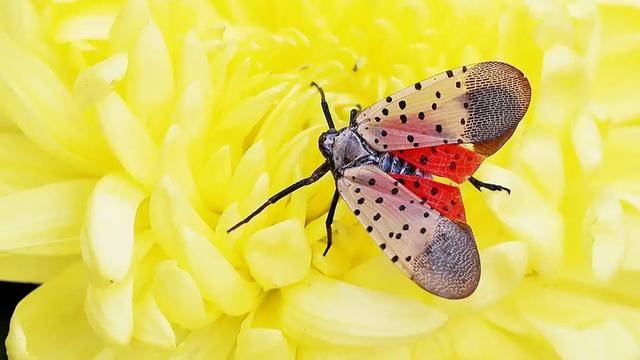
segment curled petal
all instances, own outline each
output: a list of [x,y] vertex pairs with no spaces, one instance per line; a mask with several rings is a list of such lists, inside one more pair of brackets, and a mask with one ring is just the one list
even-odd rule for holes
[[362,288],[318,275],[311,275],[308,279],[296,285],[283,289],[282,326],[286,334],[299,341],[311,344],[328,343],[340,345],[367,346],[376,346],[400,344],[414,340],[418,337],[441,326],[447,319],[446,315],[418,301]]

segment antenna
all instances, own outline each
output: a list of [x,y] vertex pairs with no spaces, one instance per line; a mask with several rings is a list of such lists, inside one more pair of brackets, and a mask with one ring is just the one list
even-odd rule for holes
[[310,85],[316,87],[320,93],[321,97],[321,104],[324,115],[328,125],[329,129],[335,129],[331,114],[329,109],[328,104],[325,99],[325,95],[323,90],[317,83],[313,82],[312,81]]

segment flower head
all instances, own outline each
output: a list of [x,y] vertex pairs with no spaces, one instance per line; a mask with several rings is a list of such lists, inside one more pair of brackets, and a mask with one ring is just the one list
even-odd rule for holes
[[[328,1],[278,2],[185,0],[63,1],[50,2],[11,0],[0,3],[0,159],[3,165],[0,181],[0,279],[44,283],[17,305],[6,342],[10,358],[316,358],[634,358],[640,355],[639,269],[640,191],[637,163],[640,110],[637,106],[640,50],[638,40],[640,8],[632,3],[572,1]],[[477,177],[512,188],[511,195],[480,192],[465,184],[461,188],[480,250],[483,270],[479,288],[471,297],[455,302],[434,297],[410,282],[386,259],[342,203],[337,211],[333,247],[325,258],[325,219],[333,187],[330,176],[278,203],[232,234],[225,231],[276,191],[311,173],[322,161],[316,138],[326,127],[312,80],[323,85],[338,126],[345,126],[351,108],[365,106],[402,87],[448,68],[484,60],[501,60],[514,64],[530,78],[534,97],[528,114],[508,144],[481,167]]]

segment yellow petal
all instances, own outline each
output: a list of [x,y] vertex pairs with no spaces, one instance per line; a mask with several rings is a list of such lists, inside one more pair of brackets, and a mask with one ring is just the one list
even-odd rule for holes
[[542,189],[543,193],[549,196],[551,201],[557,202],[563,194],[565,183],[563,155],[558,140],[553,136],[546,134],[535,134],[530,132],[523,140],[520,150],[520,157],[532,175],[530,178],[534,183],[539,184]]
[[406,343],[442,325],[447,319],[446,315],[418,301],[366,289],[351,285],[319,275],[313,275],[301,283],[283,290],[282,326],[286,334],[301,342],[311,344],[328,343],[342,345],[371,346],[389,345]]
[[276,329],[251,328],[247,329],[243,329],[238,336],[235,357],[236,360],[267,359],[281,360],[295,359],[295,352],[291,345],[288,343],[287,339],[281,331]]
[[7,250],[24,248],[77,239],[82,225],[87,200],[94,185],[94,180],[73,180],[44,186],[5,196],[0,198],[0,250]]
[[[388,346],[368,346],[364,347],[346,346],[342,346],[327,344],[314,346],[304,345],[298,346],[297,359],[306,360],[357,360],[361,359],[376,360],[394,359],[401,360],[406,359],[408,360],[413,359],[410,348],[406,345]],[[431,352],[427,358],[434,358]]]
[[75,263],[80,259],[78,255],[46,256],[38,256],[22,254],[12,254],[0,253],[0,279],[3,281],[41,283],[49,280],[71,264]]
[[617,272],[622,264],[626,248],[626,237],[625,228],[623,225],[623,212],[622,207],[616,196],[609,190],[602,193],[593,203],[585,215],[584,224],[588,239],[592,241],[591,260],[594,273],[599,280],[606,281],[612,278]]
[[26,136],[39,146],[76,168],[90,174],[102,173],[104,164],[109,162],[104,140],[99,133],[99,127],[92,123],[89,118],[80,116],[72,97],[66,87],[51,69],[35,56],[22,50],[2,32],[0,32],[0,51],[3,55],[0,61],[0,113],[14,122]]
[[311,251],[305,236],[303,228],[300,222],[296,220],[288,220],[263,229],[251,235],[244,247],[244,255],[252,275],[264,289],[279,288],[297,282],[306,276],[309,270],[311,259]]
[[176,185],[202,217],[211,220],[212,216],[199,195],[192,175],[188,157],[187,139],[184,132],[177,125],[173,125],[166,132],[161,151],[163,176],[167,176],[171,178],[172,182]]
[[244,199],[248,195],[246,190],[252,188],[259,175],[265,171],[266,154],[264,144],[261,142],[257,142],[247,150],[239,163],[236,167],[228,190],[226,194],[226,203],[228,204],[239,199]]
[[237,204],[236,202],[225,209],[217,222],[213,240],[213,244],[228,261],[235,267],[239,267],[244,264],[244,260],[237,244],[238,240],[243,234],[246,229],[242,227],[230,233],[226,231],[241,220]]
[[151,291],[145,291],[139,300],[136,300],[134,307],[134,321],[133,338],[147,344],[164,348],[174,348],[176,345],[176,337],[170,323],[160,310],[156,301]]
[[140,33],[149,21],[151,16],[147,0],[127,0],[120,10],[111,28],[109,39],[109,45],[114,52],[128,51],[135,45]]
[[581,167],[585,172],[589,172],[593,170],[601,163],[603,155],[602,143],[601,136],[593,115],[585,111],[572,126],[571,133],[572,142]]
[[312,248],[312,258],[313,266],[324,274],[331,277],[336,277],[342,275],[351,268],[351,260],[339,244],[333,244],[326,256],[323,254],[326,248],[326,243],[321,241],[313,243]]
[[7,353],[11,359],[37,358],[82,359],[92,358],[103,346],[101,339],[96,336],[87,322],[83,310],[83,304],[87,283],[86,276],[81,262],[79,261],[33,291],[18,304],[11,320],[9,333],[6,341]]
[[185,38],[181,62],[178,72],[178,82],[180,91],[184,91],[194,83],[198,84],[204,98],[208,99],[212,94],[211,72],[208,60],[205,46],[200,40],[194,31],[190,31]]
[[469,306],[466,311],[476,311],[481,308],[489,306],[499,301],[516,287],[523,278],[527,269],[528,261],[528,249],[525,243],[520,241],[512,241],[508,242],[503,242],[485,249],[481,253],[481,262],[482,266],[481,277],[478,287],[472,295],[467,298],[454,302],[443,300],[439,302],[453,312],[462,310]]
[[129,174],[148,188],[152,187],[156,180],[159,172],[159,154],[158,149],[140,120],[134,115],[120,96],[113,92],[101,100],[97,105],[97,109],[102,127],[112,150]]
[[[393,264],[386,255],[379,253],[376,256],[355,266],[342,276],[342,280],[354,285],[374,290],[391,293],[392,294],[420,300],[428,303],[433,301],[433,296],[414,283]],[[379,252],[379,249],[373,249]]]
[[206,106],[203,93],[199,84],[195,81],[185,87],[179,98],[174,111],[174,120],[185,133],[187,138],[191,140],[193,146],[200,145],[199,141],[204,135],[207,123],[208,110]]
[[76,78],[74,82],[74,95],[82,102],[88,104],[94,103],[100,100],[114,90],[114,83],[122,79],[127,71],[128,61],[127,55],[123,53],[118,53],[94,65],[83,70]]
[[81,243],[83,258],[95,284],[102,286],[114,282],[122,282],[127,275],[131,266],[134,246],[134,224],[137,208],[146,195],[144,191],[133,183],[126,177],[116,173],[104,176],[97,184],[88,204],[87,217]]
[[566,359],[631,359],[640,357],[640,346],[637,341],[622,324],[610,318],[582,329],[571,328],[536,319],[530,319],[533,324],[551,344],[561,358]]
[[[177,267],[176,261],[168,260],[157,263],[155,278],[153,283],[155,297],[160,309],[167,317],[171,321],[187,329],[197,329],[208,323],[212,318],[209,317],[208,310],[200,292],[195,282],[189,273]],[[215,316],[216,311],[214,309],[210,315]]]
[[61,43],[78,41],[83,40],[107,40],[112,24],[114,20],[114,16],[110,14],[93,14],[87,13],[85,14],[77,14],[74,16],[68,18],[59,25],[54,34],[54,41]]
[[159,182],[151,197],[150,208],[150,214],[151,226],[159,236],[158,240],[160,245],[166,253],[177,259],[184,259],[184,246],[183,241],[179,235],[179,230],[181,226],[186,225],[194,229],[209,239],[213,239],[213,232],[207,223],[199,215],[189,202],[185,195],[173,182],[169,177],[163,177]]
[[214,303],[224,312],[231,315],[241,315],[251,310],[257,303],[260,290],[257,285],[242,278],[236,271],[208,240],[198,233],[184,226],[179,233],[185,243],[186,259],[186,265],[201,289],[205,297]]
[[174,97],[174,87],[173,70],[170,56],[162,34],[153,22],[149,22],[142,30],[136,46],[130,56],[130,65],[126,81],[126,91],[127,99],[135,112],[146,124],[153,137],[158,138],[166,128],[166,113],[170,106],[169,101]]
[[209,325],[201,329],[192,331],[187,334],[184,339],[169,358],[171,360],[210,359],[213,360],[227,360],[234,347],[242,319],[226,316],[222,316],[221,318]]
[[133,330],[133,320],[132,289],[133,282],[132,277],[129,277],[120,283],[115,283],[102,288],[89,284],[86,294],[85,305],[85,313],[88,321],[95,332],[106,341],[122,345],[126,344],[130,341]]
[[562,124],[578,116],[586,106],[588,97],[587,91],[588,87],[587,71],[584,59],[577,54],[574,49],[564,45],[556,44],[545,52],[542,65],[541,82],[538,91],[539,96],[536,104],[535,119],[537,124],[544,126],[546,130],[554,133],[561,128],[557,124]]
[[224,146],[211,154],[209,158],[206,162],[202,170],[198,175],[197,181],[200,192],[209,207],[217,211],[221,211],[225,210],[226,201],[228,189],[231,181],[232,171],[231,154],[231,150],[229,146]]
[[[608,117],[616,123],[631,121],[637,119],[640,112],[635,101],[637,90],[635,81],[640,75],[640,70],[635,65],[640,58],[640,44],[637,39],[637,35],[640,29],[636,20],[640,13],[636,3],[630,2],[605,2],[597,5],[599,18],[599,35],[593,39],[595,47],[601,50],[593,55],[594,64],[593,79],[590,84],[593,99],[606,110]],[[611,83],[610,79],[616,79],[615,83]]]
[[84,177],[77,171],[75,171],[66,164],[45,151],[38,147],[23,135],[16,132],[9,132],[0,134],[0,195],[4,195],[10,193],[52,183],[70,179]]
[[564,250],[563,236],[564,228],[564,220],[559,212],[543,199],[525,179],[508,170],[493,165],[485,164],[479,171],[478,177],[486,181],[503,185],[511,189],[511,195],[501,192],[488,192],[484,195],[488,200],[489,205],[498,218],[506,224],[510,230],[529,245],[534,268],[543,275],[553,276],[557,274],[557,270],[560,265]]

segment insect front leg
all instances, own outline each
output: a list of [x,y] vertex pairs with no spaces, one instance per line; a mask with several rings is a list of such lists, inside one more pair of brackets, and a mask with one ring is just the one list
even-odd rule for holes
[[275,203],[284,197],[301,188],[317,181],[330,170],[330,165],[326,162],[316,169],[310,177],[301,180],[291,185],[277,193],[270,198],[253,212],[245,218],[227,230],[228,233],[236,229],[249,221],[265,209],[270,205]]
[[469,177],[468,181],[477,189],[482,192],[482,188],[485,188],[492,191],[501,191],[503,190],[510,194],[511,190],[508,188],[504,187],[500,185],[488,183],[483,182],[473,177]]
[[335,212],[340,195],[336,187],[330,206],[325,223],[325,226],[327,234],[327,244],[323,254],[325,257],[329,250],[332,245],[332,224]]
[[358,113],[362,110],[360,105],[359,104],[353,109],[351,109],[350,115],[350,119],[349,124],[351,128],[355,128],[357,125],[356,120]]

